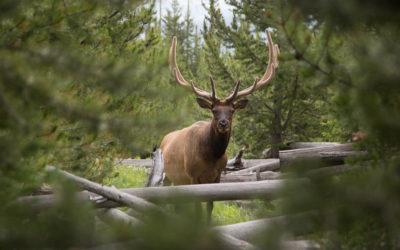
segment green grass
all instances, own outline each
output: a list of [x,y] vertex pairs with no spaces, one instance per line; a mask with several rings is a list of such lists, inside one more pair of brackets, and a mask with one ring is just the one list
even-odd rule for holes
[[147,177],[146,168],[142,167],[129,166],[121,164],[116,166],[115,165],[113,172],[107,177],[103,181],[104,185],[114,186],[117,188],[135,188],[144,187],[145,182]]
[[[258,200],[254,200],[251,202],[246,202],[226,201],[214,202],[214,208],[212,216],[213,225],[223,225],[236,223],[268,217],[276,216],[280,215],[279,201],[270,202],[266,202]],[[104,184],[109,186],[113,185],[117,188],[135,188],[144,187],[145,182],[147,177],[146,168],[142,167],[129,166],[121,164],[116,166],[113,171],[108,177],[104,179]],[[205,212],[205,205],[203,205],[204,209]]]

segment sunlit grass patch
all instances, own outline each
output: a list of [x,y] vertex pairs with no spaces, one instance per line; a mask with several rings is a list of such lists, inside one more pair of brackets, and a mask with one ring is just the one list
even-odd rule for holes
[[213,223],[217,225],[221,225],[232,224],[247,221],[276,216],[281,215],[279,201],[270,202],[258,200],[254,200],[250,201],[226,201],[214,202],[213,219]]
[[145,182],[147,177],[146,168],[143,167],[129,166],[122,164],[115,166],[113,172],[109,176],[105,178],[103,183],[106,185],[112,185],[118,188],[135,188],[144,187]]

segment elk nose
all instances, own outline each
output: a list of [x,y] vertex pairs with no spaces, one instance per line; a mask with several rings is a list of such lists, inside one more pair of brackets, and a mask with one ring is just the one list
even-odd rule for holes
[[226,128],[228,125],[228,121],[226,120],[221,120],[221,122],[220,120],[218,124],[220,128]]

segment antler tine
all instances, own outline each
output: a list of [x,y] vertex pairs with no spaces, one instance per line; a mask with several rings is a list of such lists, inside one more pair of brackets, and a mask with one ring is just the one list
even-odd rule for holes
[[216,100],[217,99],[216,94],[215,84],[211,75],[209,76],[210,80],[212,89],[212,96],[213,100]]
[[190,85],[192,89],[192,90],[195,94],[208,100],[213,101],[215,100],[215,97],[214,97],[209,93],[194,86],[194,84],[192,80],[190,81]]
[[275,73],[276,68],[278,67],[278,63],[279,47],[276,45],[274,45],[269,31],[267,28],[265,31],[267,35],[268,40],[269,54],[269,60],[267,68],[265,73],[262,78],[258,81],[256,80],[252,86],[245,89],[241,91],[236,95],[235,99],[238,99],[245,96],[250,94],[254,91],[268,84],[272,79]]
[[176,57],[176,49],[177,39],[174,35],[170,51],[169,57],[170,61],[170,68],[173,73],[174,73],[175,80],[181,85],[186,86],[190,86],[187,82],[183,77],[178,67]]
[[241,82],[239,78],[235,86],[233,91],[232,91],[231,95],[226,98],[225,100],[228,102],[234,101],[235,100],[238,93],[238,92]]
[[184,86],[191,87],[194,93],[199,96],[209,100],[213,101],[215,97],[215,87],[213,87],[213,91],[214,91],[213,95],[194,86],[193,82],[191,80],[190,84],[184,79],[181,73],[177,64],[176,55],[176,49],[177,39],[174,35],[172,42],[169,55],[170,66],[170,70],[173,72],[175,79],[180,85]]

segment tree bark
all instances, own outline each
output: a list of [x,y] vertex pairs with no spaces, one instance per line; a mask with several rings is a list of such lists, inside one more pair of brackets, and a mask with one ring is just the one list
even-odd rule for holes
[[330,146],[336,146],[340,145],[340,143],[334,142],[293,142],[287,144],[290,150],[291,149],[299,149],[310,148],[314,148]]
[[272,132],[270,136],[271,143],[270,154],[271,158],[279,158],[279,150],[280,144],[281,146],[283,142],[282,137],[282,132],[281,117],[280,110],[274,110],[274,117],[272,120]]
[[367,154],[367,152],[365,151],[330,151],[326,152],[323,152],[319,153],[320,157],[325,161],[332,162],[344,163],[345,159],[348,157],[357,157],[362,156]]
[[253,242],[260,233],[265,232],[269,229],[273,230],[274,227],[278,226],[282,226],[287,228],[296,234],[300,234],[309,233],[313,227],[312,222],[316,217],[316,213],[312,212],[307,212],[305,213],[282,216],[251,221],[228,225],[220,226],[215,227],[215,230],[228,234],[234,237],[244,241]]
[[283,129],[282,124],[282,116],[280,107],[282,100],[278,99],[280,92],[279,94],[281,87],[278,85],[274,85],[274,89],[272,90],[278,95],[274,95],[273,102],[273,118],[271,121],[271,126],[272,130],[270,136],[271,149],[270,154],[272,158],[279,158],[279,148],[283,141],[282,134]]
[[103,221],[108,222],[120,222],[134,226],[140,225],[143,222],[141,222],[137,219],[125,213],[120,210],[115,208],[110,208],[112,209],[98,209],[98,215]]
[[281,167],[286,167],[290,164],[307,160],[321,160],[321,153],[326,152],[339,151],[343,152],[348,151],[354,151],[352,147],[352,144],[339,144],[341,145],[334,146],[330,146],[314,148],[299,149],[280,151],[280,155]]
[[252,181],[269,180],[274,180],[279,179],[281,178],[281,174],[280,172],[266,171],[267,172],[252,173],[236,174],[234,173],[225,175],[221,175],[220,183],[233,182],[248,182]]
[[146,212],[147,211],[152,210],[165,213],[161,208],[146,200],[137,196],[123,192],[117,189],[95,183],[81,177],[75,176],[65,171],[59,170],[52,166],[48,166],[46,171],[54,172],[56,171],[61,174],[65,177],[75,182],[84,189],[88,190],[113,201],[130,207],[142,211]]
[[161,149],[159,148],[152,153],[152,167],[150,172],[147,178],[145,183],[145,187],[156,186],[163,186],[163,182],[165,177],[164,168],[164,163]]
[[229,249],[246,250],[261,250],[260,248],[256,247],[248,242],[236,238],[228,234],[220,232],[219,234],[219,238],[224,244],[224,249],[231,250]]
[[260,172],[265,171],[272,171],[276,170],[280,168],[280,160],[278,159],[267,159],[259,162],[257,165],[237,171],[236,172],[230,174],[242,174],[255,172],[260,171]]

